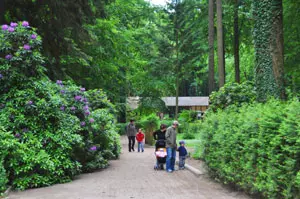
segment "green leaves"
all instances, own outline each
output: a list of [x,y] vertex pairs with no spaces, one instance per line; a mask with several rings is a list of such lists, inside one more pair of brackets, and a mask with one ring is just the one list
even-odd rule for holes
[[209,108],[209,109],[213,111],[217,111],[219,109],[231,108],[230,105],[235,105],[240,106],[244,103],[250,103],[256,100],[256,92],[251,82],[245,82],[241,84],[235,83],[231,83],[227,84],[223,87],[217,92],[213,92],[210,96],[210,100],[211,104]]
[[201,129],[203,142],[205,148],[203,156],[210,169],[212,175],[220,179],[225,183],[232,183],[236,184],[240,187],[255,194],[260,194],[266,198],[296,198],[300,192],[298,181],[300,143],[299,138],[300,133],[299,130],[300,104],[297,99],[284,103],[277,100],[272,100],[264,104],[255,103],[239,107],[231,106],[224,110],[220,110],[215,113],[209,113],[205,119]]

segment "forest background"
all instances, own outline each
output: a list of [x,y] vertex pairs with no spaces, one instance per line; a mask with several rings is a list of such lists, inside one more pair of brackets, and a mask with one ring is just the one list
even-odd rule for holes
[[[59,79],[70,80],[88,89],[99,88],[103,89],[119,111],[124,112],[126,96],[135,96],[157,98],[163,96],[175,96],[178,84],[178,96],[207,96],[214,90],[218,90],[219,82],[218,57],[214,55],[214,74],[209,73],[208,60],[209,55],[208,30],[208,11],[209,5],[208,1],[187,0],[183,1],[172,1],[164,8],[152,6],[143,0],[111,0],[79,1],[75,4],[71,1],[31,1],[1,1],[5,6],[1,5],[1,23],[23,19],[27,19],[43,38],[43,53],[46,57],[45,67],[47,68],[47,75],[53,80]],[[223,13],[223,24],[225,76],[226,83],[235,82],[255,81],[255,52],[254,31],[255,19],[252,0],[227,1],[222,1]],[[300,31],[297,21],[300,4],[283,0],[284,63],[285,86],[292,92],[296,94],[299,90],[299,58],[297,54],[299,50],[298,40]],[[217,33],[217,17],[215,17],[214,29]],[[213,48],[215,54],[217,54],[217,40]],[[237,66],[239,71],[239,78],[235,77]],[[238,29],[234,28],[237,21]],[[238,65],[234,64],[238,58]]]

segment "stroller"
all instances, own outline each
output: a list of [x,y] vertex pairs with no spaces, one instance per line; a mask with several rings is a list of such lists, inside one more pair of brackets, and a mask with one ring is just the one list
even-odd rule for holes
[[166,159],[167,155],[165,144],[165,140],[157,140],[155,146],[155,154],[157,162],[157,163],[154,167],[155,170],[163,170],[164,168],[164,164],[166,163]]

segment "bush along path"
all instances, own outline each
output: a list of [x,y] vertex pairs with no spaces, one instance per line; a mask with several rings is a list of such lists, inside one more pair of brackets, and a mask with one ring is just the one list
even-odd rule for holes
[[155,161],[154,152],[154,148],[146,146],[144,153],[133,152],[129,153],[127,150],[127,138],[122,136],[122,152],[119,159],[110,161],[110,166],[106,169],[93,173],[80,175],[77,179],[69,183],[61,184],[43,188],[26,190],[21,192],[12,192],[9,197],[11,199],[31,199],[35,198],[52,199],[100,199],[106,199],[110,198],[123,199],[131,199],[129,198],[144,199],[156,198],[165,199],[179,199],[183,198],[196,199],[250,199],[241,193],[226,189],[206,176],[195,177],[192,173],[186,170],[179,170],[172,173],[168,173],[164,171],[155,171],[153,168]]
[[232,105],[223,110],[220,110],[207,114],[202,126],[201,131],[204,150],[203,157],[209,168],[210,173],[224,183],[234,185],[261,198],[271,198],[300,199],[300,106],[299,99],[294,99],[284,102],[273,99],[265,103],[259,103],[245,104],[242,106]]
[[24,21],[19,23],[12,22],[8,25],[2,25],[0,32],[0,150],[0,194],[10,185],[17,190],[47,186],[58,183],[62,183],[70,181],[77,175],[83,172],[88,172],[107,167],[109,159],[118,158],[120,150],[119,136],[116,131],[116,127],[114,123],[114,107],[108,100],[102,90],[93,90],[85,91],[85,88],[77,86],[72,83],[59,80],[52,82],[45,76],[44,60],[41,54],[41,37],[37,35],[34,28],[30,27],[28,22]]

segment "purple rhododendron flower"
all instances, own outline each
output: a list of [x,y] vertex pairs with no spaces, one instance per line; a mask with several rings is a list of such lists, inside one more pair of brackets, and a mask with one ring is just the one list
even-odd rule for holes
[[58,80],[55,82],[59,85],[62,84],[62,80]]
[[26,21],[23,21],[22,24],[23,27],[28,27],[29,25],[30,24]]
[[89,110],[89,106],[87,105],[85,105],[83,109],[86,111]]
[[37,37],[37,35],[33,34],[31,35],[31,39],[35,40]]
[[4,31],[8,30],[9,26],[5,24],[3,25],[2,26],[2,30]]
[[87,124],[85,122],[81,122],[80,124],[81,126],[85,126]]
[[9,54],[5,56],[5,59],[10,60],[13,56],[10,54]]
[[15,135],[16,138],[19,138],[20,136],[19,132],[18,134],[17,132]]
[[14,28],[18,26],[18,24],[14,22],[12,22],[11,21],[10,26]]
[[80,101],[82,98],[82,96],[76,96],[73,98],[77,101]]
[[88,102],[87,98],[85,98],[84,97],[83,102]]
[[80,91],[83,92],[87,89],[84,88],[80,88]]
[[1,75],[0,73],[0,79],[4,78],[3,77],[2,73]]
[[89,123],[93,123],[95,121],[92,117],[89,121],[91,122]]
[[70,109],[70,110],[75,111],[76,109],[76,107],[72,106]]
[[65,110],[65,106],[61,106],[60,109],[62,111],[64,111]]
[[14,32],[16,30],[12,27],[9,27],[8,30],[10,32]]
[[97,149],[97,147],[95,146],[93,146],[89,149],[92,151],[96,151]]
[[60,92],[61,94],[65,94],[65,90],[61,90]]
[[23,46],[24,50],[30,50],[31,46],[30,48],[30,45],[26,44]]
[[90,113],[91,112],[87,111],[86,110],[85,115],[90,115]]
[[31,105],[33,104],[33,101],[29,100],[31,101],[27,101],[29,102],[26,104]]

